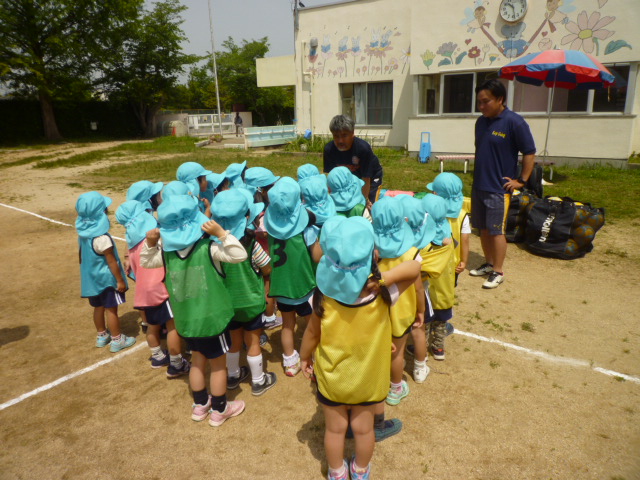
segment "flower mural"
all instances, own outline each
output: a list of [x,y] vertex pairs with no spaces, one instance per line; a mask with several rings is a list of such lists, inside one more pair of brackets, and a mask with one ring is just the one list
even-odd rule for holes
[[457,47],[457,44],[453,42],[445,42],[437,49],[436,53],[444,57],[446,57],[438,63],[438,66],[447,65],[453,63],[452,56],[455,51]]
[[[365,48],[365,52],[369,57],[369,68],[371,63],[371,59],[375,57],[380,60],[380,67],[375,70],[382,71],[384,67],[382,63],[387,51],[392,50],[390,38],[393,33],[392,29],[386,32],[380,37],[381,29],[374,29],[372,32],[372,36],[369,45]],[[369,71],[372,71],[371,67]]]
[[587,53],[593,53],[595,47],[597,56],[599,53],[599,40],[604,40],[612,36],[616,32],[602,28],[615,21],[615,17],[608,16],[602,17],[597,11],[588,16],[586,11],[582,11],[577,17],[577,22],[568,22],[564,27],[571,33],[562,38],[561,42],[562,46],[570,43],[570,49],[575,50],[582,50]]
[[347,44],[348,40],[349,40],[348,36],[344,36],[339,42],[338,51],[336,54],[336,58],[344,63],[344,68],[341,66],[339,72],[342,77],[342,71],[344,71],[346,77],[348,74],[346,60],[347,56],[348,58],[349,50]]
[[425,52],[421,54],[421,57],[423,61],[423,63],[427,68],[428,69],[432,64],[435,58],[436,54],[430,50],[426,50]]
[[405,69],[405,68],[410,61],[411,53],[411,46],[409,45],[406,49],[402,49],[402,54],[400,58],[403,63],[402,72],[403,74]]
[[321,46],[321,53],[324,60],[324,64],[326,68],[326,65],[328,60],[333,54],[331,51],[331,43],[329,35],[324,35],[323,38],[323,42]]

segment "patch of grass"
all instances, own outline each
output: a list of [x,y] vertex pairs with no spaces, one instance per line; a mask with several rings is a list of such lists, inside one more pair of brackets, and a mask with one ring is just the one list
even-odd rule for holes
[[619,382],[624,382],[627,380],[623,377],[619,376],[614,376],[614,379]]
[[628,354],[630,353],[630,350],[628,349],[623,349],[623,353]]
[[55,157],[52,155],[37,155],[23,158],[12,162],[0,163],[0,169],[18,166],[24,165],[44,160]]
[[463,350],[463,351],[468,352],[471,350],[467,347],[466,346]]
[[527,322],[523,322],[521,325],[521,329],[524,331],[530,332],[533,333],[535,332],[535,328],[534,327],[531,323]]
[[499,367],[500,365],[500,363],[492,360],[492,361],[489,362],[489,366],[493,369],[495,369]]
[[628,337],[626,337],[622,339],[622,342],[626,343],[630,342],[629,341]]
[[553,388],[562,389],[562,387],[556,383],[554,382],[552,385]]
[[79,183],[75,182],[70,182],[72,183],[68,183],[65,185],[74,188],[83,188],[83,185]]
[[604,252],[606,255],[610,255],[615,256],[622,258],[626,258],[628,257],[628,253],[624,250],[623,250],[616,248],[607,248]]
[[598,433],[600,434],[596,434],[600,437],[604,439],[610,439],[610,436],[607,435],[602,433]]
[[491,326],[493,329],[499,332],[503,332],[504,331],[504,327],[501,325],[495,322],[491,319],[488,320],[483,323],[486,325],[487,325]]
[[425,472],[425,474],[429,472],[429,466],[428,464],[424,464],[424,465],[422,470],[424,474]]
[[630,414],[634,414],[635,412],[635,410],[631,407],[624,407],[623,410],[628,413]]

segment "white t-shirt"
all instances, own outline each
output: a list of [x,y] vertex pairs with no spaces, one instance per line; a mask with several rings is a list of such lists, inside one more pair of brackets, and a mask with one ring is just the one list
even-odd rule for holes
[[109,249],[114,247],[112,238],[108,235],[102,235],[93,239],[92,245],[95,252],[100,255],[103,255],[105,251]]

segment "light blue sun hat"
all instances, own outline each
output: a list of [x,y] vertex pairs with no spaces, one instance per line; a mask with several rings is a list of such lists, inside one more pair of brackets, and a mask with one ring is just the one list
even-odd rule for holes
[[204,168],[203,166],[196,162],[185,162],[178,167],[176,176],[177,180],[181,181],[187,184],[191,187],[192,194],[196,197],[200,195],[200,187],[197,178],[201,176],[205,176],[212,173],[211,171]]
[[325,222],[320,238],[320,245],[324,253],[317,267],[316,276],[317,285],[321,292],[325,295],[346,304],[354,304],[359,296],[371,272],[372,253],[374,246],[374,235],[371,223],[362,217],[353,217],[333,216]]
[[308,213],[301,203],[300,194],[300,188],[297,182],[293,178],[287,177],[283,177],[268,191],[269,205],[266,210],[264,218],[265,227],[269,235],[282,240],[286,240],[304,231],[308,224],[309,220]]
[[323,175],[317,175],[308,177],[299,182],[301,193],[304,199],[305,207],[312,211],[316,217],[316,225],[322,225],[330,218],[336,215],[336,208],[333,200],[328,192],[326,177]]
[[427,188],[443,198],[444,198],[447,204],[447,211],[446,216],[450,218],[458,218],[464,200],[463,191],[463,184],[460,178],[455,174],[448,172],[442,172],[433,181],[427,185]]
[[297,175],[298,183],[305,179],[314,176],[320,175],[318,167],[312,164],[305,164],[298,167],[297,171]]
[[116,219],[126,230],[126,239],[128,248],[132,248],[142,241],[146,236],[147,232],[158,227],[158,223],[154,216],[147,212],[143,203],[135,200],[127,200],[117,208],[115,215]]
[[128,190],[126,196],[126,200],[136,200],[144,204],[145,209],[152,210],[153,208],[150,201],[151,198],[162,190],[164,185],[163,182],[153,182],[144,180],[133,183]]
[[192,187],[185,183],[181,181],[176,180],[168,183],[163,189],[161,194],[163,202],[173,196],[178,195],[189,195],[193,196]]
[[253,223],[260,213],[264,212],[265,204],[262,202],[255,202],[253,194],[249,190],[240,188],[241,189],[237,189],[240,193],[244,195],[247,200],[249,207],[250,214],[249,215],[248,224],[247,228],[254,230],[255,226]]
[[201,192],[201,196],[207,199],[210,204],[213,200],[216,188],[223,182],[225,178],[224,174],[220,174],[213,172],[206,175],[207,183],[207,189],[203,192]]
[[393,197],[384,197],[372,205],[373,228],[375,237],[375,242],[381,258],[396,258],[401,256],[414,245],[414,236],[409,224],[405,221],[400,203]]
[[175,195],[162,202],[158,209],[158,221],[160,224],[160,232],[163,243],[163,249],[166,251],[173,251],[185,249],[195,243],[204,233],[201,226],[209,220],[205,215],[200,212],[197,199],[189,195]]
[[244,182],[247,186],[252,187],[256,189],[265,187],[273,184],[281,178],[278,176],[274,175],[272,171],[266,168],[262,167],[252,167],[247,169],[245,173]]
[[421,249],[428,245],[433,239],[435,235],[435,225],[431,225],[429,221],[429,217],[421,201],[409,195],[401,194],[395,197],[401,208],[402,214],[411,228],[414,238],[414,246]]
[[241,187],[244,183],[242,177],[242,173],[245,169],[247,161],[240,163],[233,163],[228,166],[224,173],[224,174],[230,181],[231,187]]
[[328,185],[331,191],[330,196],[334,201],[337,212],[343,212],[348,211],[358,204],[366,205],[366,201],[361,191],[364,181],[353,175],[347,167],[342,166],[332,169],[327,178]]
[[107,233],[110,227],[110,223],[105,210],[112,202],[111,198],[102,195],[98,192],[92,191],[80,195],[75,206],[78,216],[76,220],[75,225],[78,235],[83,238],[93,238]]
[[211,206],[212,218],[235,237],[240,240],[245,234],[245,230],[247,227],[247,215],[249,212],[249,204],[246,196],[238,189],[232,189],[223,191],[216,195]]
[[451,237],[452,232],[450,224],[446,217],[447,215],[447,202],[440,196],[432,194],[427,194],[422,200],[423,205],[432,221],[435,229],[435,235],[432,242],[440,246],[445,239]]

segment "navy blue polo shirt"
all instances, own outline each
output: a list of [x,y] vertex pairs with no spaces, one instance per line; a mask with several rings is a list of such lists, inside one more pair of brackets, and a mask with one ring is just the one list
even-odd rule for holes
[[377,178],[382,178],[383,170],[379,160],[373,151],[369,143],[355,136],[352,147],[347,151],[342,152],[338,150],[333,141],[328,142],[324,147],[323,160],[323,172],[328,173],[334,168],[340,166],[346,166],[353,174],[359,178],[370,178],[372,181]]
[[475,126],[475,158],[473,188],[479,190],[496,193],[505,193],[503,185],[506,181],[502,177],[517,178],[518,154],[528,155],[536,152],[535,143],[529,127],[525,120],[521,116],[505,107],[499,115],[493,118],[482,116],[477,119]]

